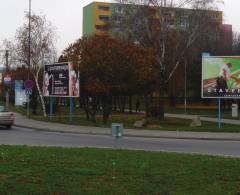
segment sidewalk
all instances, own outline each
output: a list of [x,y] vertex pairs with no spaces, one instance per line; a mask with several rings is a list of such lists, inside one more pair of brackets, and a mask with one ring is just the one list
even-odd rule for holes
[[[162,131],[156,130],[124,129],[124,136],[139,137],[154,138],[158,138],[181,139],[191,139],[214,140],[223,140],[240,141],[240,133],[218,133],[198,132],[176,131]],[[67,125],[63,124],[46,122],[38,121],[30,119],[25,116],[15,113],[16,117],[15,124],[14,126],[38,130],[41,131],[68,133],[89,134],[96,135],[111,135],[111,131],[110,128],[91,127],[72,125]],[[195,116],[176,115],[172,114],[167,117],[180,117],[184,118],[189,117],[193,117]],[[224,122],[232,122],[232,120],[228,120]],[[205,118],[211,120],[213,119],[207,118]],[[240,124],[239,120],[237,124]]]
[[[193,115],[179,114],[165,114],[166,117],[176,118],[185,119],[191,119],[191,120],[195,118],[196,116],[197,115]],[[226,119],[221,119],[221,123],[236,125],[240,125],[240,120]],[[200,116],[200,120],[202,121],[209,122],[216,122],[217,124],[218,120],[217,118],[203,117]]]

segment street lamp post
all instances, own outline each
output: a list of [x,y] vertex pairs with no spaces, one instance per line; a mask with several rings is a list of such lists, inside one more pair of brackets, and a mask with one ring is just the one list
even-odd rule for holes
[[[29,48],[28,53],[28,71],[27,80],[31,79],[30,78],[30,74],[31,62],[31,0],[29,0],[29,24],[28,39],[28,43],[29,47],[28,50]],[[30,96],[31,95],[27,94],[27,115],[29,118],[30,114]]]
[[[5,73],[8,73],[9,71],[9,59],[8,61],[9,57],[9,50],[7,49],[5,50],[0,50],[0,52],[5,52],[5,58],[6,62],[5,60],[6,66]],[[5,105],[7,109],[9,106],[9,87],[6,87],[5,90]],[[2,83],[4,86],[4,76],[2,76]]]
[[[6,50],[5,56],[6,60],[6,71],[8,74],[9,70],[9,60],[8,62],[9,54],[9,50]],[[6,92],[6,106],[7,110],[9,106],[9,89],[10,91],[9,87],[7,87]],[[10,86],[11,88],[11,83]]]
[[187,63],[185,60],[184,65],[185,78],[184,81],[184,112],[186,115],[187,109],[187,69],[186,65],[187,67]]
[[[5,64],[6,66],[5,73],[8,73],[9,71],[9,50],[7,49],[3,50],[0,50],[0,52],[5,52]],[[9,106],[9,87],[5,87],[5,105],[7,109]],[[2,74],[2,81],[1,81],[4,86],[4,77]]]

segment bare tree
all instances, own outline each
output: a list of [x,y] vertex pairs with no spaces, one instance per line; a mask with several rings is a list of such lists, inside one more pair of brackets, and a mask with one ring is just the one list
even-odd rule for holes
[[34,79],[37,88],[41,103],[44,116],[46,116],[46,109],[44,99],[42,92],[39,76],[42,69],[44,63],[53,63],[56,59],[55,38],[55,29],[50,22],[46,20],[45,16],[42,15],[32,14],[30,20],[31,27],[30,56],[30,65],[28,60],[29,54],[29,26],[28,22],[29,20],[29,16],[27,13],[25,17],[26,20],[24,24],[17,30],[15,38],[16,40],[15,50],[18,61],[22,64],[27,66]]
[[215,31],[217,33],[222,23],[222,13],[218,11],[213,11],[218,7],[214,0],[117,0],[118,4],[114,5],[112,20],[112,34],[128,41],[134,42],[144,47],[151,47],[154,51],[156,62],[156,70],[159,76],[156,82],[157,88],[159,92],[159,99],[157,107],[159,117],[163,119],[164,117],[164,104],[163,99],[167,85],[178,67],[180,66],[186,55],[191,49],[196,40],[204,34],[211,32],[212,39],[216,37]]
[[0,46],[1,50],[0,57],[0,64],[7,66],[6,65],[6,50],[8,53],[8,68],[11,69],[16,69],[18,65],[19,65],[17,60],[16,59],[14,47],[13,41],[6,39],[5,39],[1,42]]
[[232,45],[233,55],[239,55],[240,51],[240,33],[238,32],[233,32],[233,44]]

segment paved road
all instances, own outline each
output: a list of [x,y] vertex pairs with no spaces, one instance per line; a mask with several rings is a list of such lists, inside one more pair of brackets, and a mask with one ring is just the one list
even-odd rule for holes
[[192,153],[196,153],[216,155],[220,155],[235,156],[240,157],[240,142],[234,141],[221,141],[199,140],[168,139],[152,138],[130,137],[125,137],[120,139],[116,142],[112,137],[103,135],[85,135],[81,134],[61,133],[38,131],[27,129],[14,127],[12,130],[5,130],[0,128],[0,144],[19,145],[49,146],[76,147],[87,147],[116,148],[131,149],[153,151],[167,151],[171,152]]

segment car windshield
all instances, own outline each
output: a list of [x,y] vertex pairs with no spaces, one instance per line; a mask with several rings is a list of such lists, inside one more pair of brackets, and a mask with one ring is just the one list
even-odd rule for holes
[[7,111],[6,107],[2,106],[0,106],[0,112],[7,112]]

